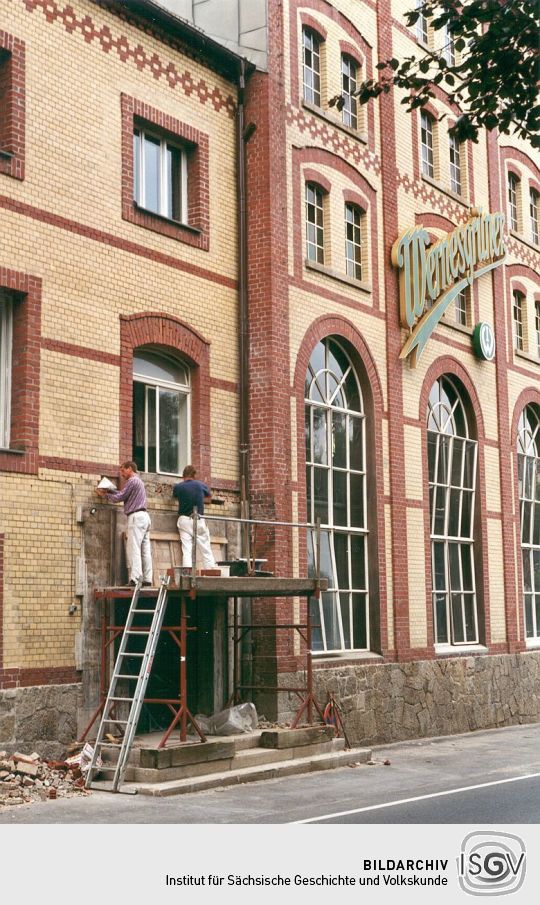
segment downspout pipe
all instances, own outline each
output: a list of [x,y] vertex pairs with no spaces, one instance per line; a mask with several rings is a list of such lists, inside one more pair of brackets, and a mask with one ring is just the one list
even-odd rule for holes
[[239,282],[239,391],[240,413],[239,438],[239,461],[241,516],[249,519],[250,469],[249,428],[249,326],[248,301],[247,211],[246,202],[246,145],[255,130],[255,124],[245,125],[245,107],[246,61],[240,58],[238,78],[237,139],[238,236]]

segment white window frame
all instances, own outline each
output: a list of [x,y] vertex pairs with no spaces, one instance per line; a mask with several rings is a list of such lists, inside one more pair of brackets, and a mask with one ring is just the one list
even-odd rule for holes
[[[187,184],[188,177],[187,156],[185,148],[181,145],[153,131],[137,126],[134,130],[134,139],[138,140],[138,154],[134,154],[134,200],[139,207],[150,213],[164,218],[173,222],[188,225]],[[159,142],[160,149],[159,156],[159,210],[155,211],[146,206],[146,184],[144,142],[146,138]],[[172,148],[180,153],[180,217],[177,221],[168,214],[169,191],[173,191],[169,184],[169,179],[167,165],[167,147]]]
[[421,163],[422,175],[426,176],[433,179],[435,171],[434,164],[434,143],[435,125],[433,117],[425,111],[421,111],[420,122],[421,156]]
[[[416,22],[416,35],[417,41],[425,45],[429,45],[429,25],[427,16],[422,12]],[[417,0],[416,5],[417,9],[423,5],[424,0]]]
[[[313,182],[306,182],[305,187],[305,208],[306,230],[306,256],[308,260],[324,265],[325,261],[325,228],[324,191],[320,186]],[[314,228],[315,234],[315,241],[311,240],[309,235],[310,227]],[[314,195],[314,199],[310,198],[311,191]]]
[[535,303],[535,321],[536,343],[536,347],[537,355],[540,359],[540,301],[536,300]]
[[461,144],[454,135],[449,135],[449,149],[450,171],[450,189],[458,195],[462,195],[462,187],[461,148]]
[[0,448],[9,448],[10,440],[11,414],[12,368],[13,316],[13,305],[12,300],[8,293],[0,290]]
[[[302,69],[303,91],[303,98],[306,103],[310,103],[317,107],[321,107],[321,47],[322,41],[318,34],[310,27],[304,26],[302,29]],[[306,51],[311,53],[312,65],[308,65],[306,61]],[[311,72],[311,80],[312,84],[308,84],[306,77],[307,72]]]
[[539,222],[538,209],[539,193],[534,188],[530,187],[530,196],[529,200],[531,225],[531,233],[533,244],[538,245],[539,243]]
[[468,293],[466,289],[462,289],[457,295],[455,301],[455,322],[462,326],[468,326],[469,319],[468,314],[469,306],[468,301]]
[[189,462],[191,446],[191,411],[192,397],[191,377],[189,368],[182,362],[182,367],[186,369],[188,383],[183,384],[163,379],[156,379],[145,375],[137,374],[135,360],[137,352],[150,352],[159,358],[159,352],[144,350],[139,350],[134,354],[133,383],[138,383],[144,385],[145,392],[144,411],[144,472],[149,472],[149,451],[148,434],[149,430],[148,415],[149,408],[148,401],[148,389],[157,389],[172,390],[187,398],[185,455],[182,457],[182,449],[179,441],[179,472],[168,472],[160,470],[160,465],[159,392],[155,393],[156,448],[156,471],[151,473],[177,475],[181,473],[183,467]]
[[518,290],[514,290],[512,296],[512,319],[514,330],[514,348],[519,351],[524,351],[524,308],[525,298],[522,292]]
[[[523,410],[518,427],[517,447],[518,459],[518,488],[520,507],[520,518],[523,588],[523,601],[525,624],[525,635],[527,640],[537,645],[540,640],[540,622],[536,614],[535,597],[540,597],[540,581],[537,577],[540,558],[540,538],[534,536],[540,514],[540,500],[537,495],[536,487],[540,485],[540,412],[538,407],[530,405]],[[537,564],[536,571],[534,567],[535,559]]]
[[[346,271],[347,276],[360,281],[362,280],[363,269],[362,238],[362,221],[364,214],[362,210],[357,204],[347,202],[345,205],[345,249]],[[350,256],[351,247],[353,250],[353,257]],[[348,237],[350,232],[352,232],[352,238]],[[351,220],[349,215],[353,215]]]
[[[316,610],[315,621],[320,626],[322,647],[313,650],[318,653],[342,653],[346,651],[370,649],[370,602],[367,503],[366,422],[362,391],[357,374],[346,352],[335,337],[327,337],[321,342],[324,346],[324,366],[315,371],[312,358],[308,366],[306,381],[310,385],[305,400],[306,422],[309,422],[309,448],[306,452],[306,466],[307,496],[311,504],[308,509],[308,522],[315,525],[315,473],[323,474],[327,489],[327,520],[321,524],[321,562],[325,555],[330,569],[328,590],[323,594],[333,597],[332,619],[340,641],[340,647],[332,647],[329,642],[325,616],[325,604],[324,595],[310,601],[312,608]],[[338,465],[334,459],[333,418],[335,414],[345,417],[346,456],[344,465]],[[346,487],[345,512],[346,524],[336,524],[334,514],[334,478],[336,474],[345,475]],[[353,568],[352,543],[353,537],[363,538],[363,571],[365,587],[352,587]],[[350,525],[352,508],[350,481],[351,475],[362,481],[362,527]],[[326,461],[319,461],[315,453],[315,437],[313,427],[315,410],[325,413]],[[336,534],[347,539],[347,576],[350,586],[340,587],[337,567],[335,539]],[[354,595],[364,595],[366,647],[354,648],[355,622],[362,614],[354,610]],[[336,399],[343,392],[350,374],[355,378],[360,410],[340,406]],[[360,470],[351,465],[351,448],[349,440],[353,418],[361,425]],[[338,347],[348,364],[341,378],[333,373],[330,358],[332,347]],[[341,597],[348,595],[347,608],[350,644],[345,646],[345,631],[343,623]],[[315,563],[314,532],[308,532],[308,561]]]
[[344,105],[342,111],[342,118],[344,125],[354,130],[358,129],[358,103],[357,98],[353,95],[357,88],[357,77],[359,66],[355,59],[348,54],[341,54],[341,68],[342,96],[344,99]]
[[509,226],[511,230],[518,231],[519,225],[519,202],[518,197],[520,182],[519,178],[512,172],[508,172],[508,192]]
[[453,67],[456,63],[456,54],[453,35],[447,22],[442,30],[443,45],[441,49],[441,56],[445,59],[448,66]]
[[[434,639],[436,645],[458,647],[479,643],[478,613],[474,553],[475,508],[477,477],[477,443],[471,438],[461,392],[448,375],[443,375],[432,388],[428,407],[428,440],[435,437],[435,456],[433,477],[429,474],[430,504],[430,526],[432,573],[432,594]],[[445,383],[450,385],[455,395],[454,402],[445,394],[451,405],[441,399],[435,406],[432,402],[433,390],[438,383],[445,390]],[[446,638],[438,638],[437,598],[445,598]],[[461,533],[464,493],[469,494],[470,510],[470,535]],[[456,596],[461,598],[461,627],[463,631],[463,640],[456,640],[455,612],[452,598]],[[444,587],[437,587],[436,547],[443,549]],[[466,616],[465,597],[470,598],[474,625],[473,637],[466,638]],[[472,473],[472,487],[465,483],[466,452],[468,448],[473,450]],[[460,446],[459,482],[454,484],[454,448],[457,442]],[[464,588],[464,555],[469,556],[471,588]],[[450,534],[450,515],[457,504],[458,534]],[[455,585],[455,573],[452,577],[452,555],[455,550],[458,558],[459,586]],[[465,427],[464,435],[458,434],[455,415],[458,408]],[[445,440],[447,461],[441,454],[441,446]],[[446,474],[439,474],[442,463],[446,465]],[[443,530],[437,530],[439,521],[443,522]],[[438,426],[436,430],[429,426],[432,422]]]

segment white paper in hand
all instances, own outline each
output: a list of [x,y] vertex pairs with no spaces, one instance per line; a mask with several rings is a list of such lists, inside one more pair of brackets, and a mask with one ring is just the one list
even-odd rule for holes
[[97,486],[99,490],[100,489],[111,490],[115,491],[117,488],[107,477],[103,477]]

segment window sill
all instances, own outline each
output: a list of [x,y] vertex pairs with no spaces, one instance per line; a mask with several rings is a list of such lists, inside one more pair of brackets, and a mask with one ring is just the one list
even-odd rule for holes
[[525,641],[526,649],[531,650],[540,650],[540,638],[527,638]]
[[526,245],[540,255],[540,245],[534,243],[530,240],[524,237],[523,235],[512,229],[509,229],[509,235]]
[[532,363],[536,365],[540,365],[540,358],[522,350],[518,350],[514,348],[514,353],[517,358],[521,358],[525,360],[530,363]]
[[183,230],[196,236],[200,236],[203,231],[188,224],[165,216],[155,212],[140,205],[136,202],[133,203],[136,210],[149,217],[156,218],[156,220],[166,224],[168,224],[180,230]]
[[340,667],[347,665],[348,660],[352,663],[365,662],[380,662],[384,659],[382,655],[371,651],[344,651],[331,653],[323,652],[316,652],[312,651],[313,663],[326,663],[330,664],[339,661]]
[[465,195],[460,195],[454,192],[438,181],[431,177],[421,173],[421,179],[429,185],[433,187],[461,205],[466,208],[470,207],[468,199]]
[[488,648],[481,644],[459,645],[459,646],[444,644],[436,644],[434,648],[436,656],[456,657],[463,656],[468,656],[476,654],[481,654],[483,655],[488,653]]
[[449,318],[443,315],[439,323],[452,329],[469,336],[472,336],[474,332],[474,328],[467,325],[463,325],[453,321]]
[[372,287],[370,283],[359,281],[338,272],[326,266],[305,258],[304,263],[306,269],[314,271],[350,286],[370,295],[372,291]]
[[304,109],[315,115],[336,128],[364,144],[368,144],[368,137],[366,133],[355,130],[348,126],[319,107],[304,100],[302,100],[301,104]]
[[22,449],[7,447],[0,447],[0,453],[5,454],[10,454],[22,456],[26,455],[26,450]]

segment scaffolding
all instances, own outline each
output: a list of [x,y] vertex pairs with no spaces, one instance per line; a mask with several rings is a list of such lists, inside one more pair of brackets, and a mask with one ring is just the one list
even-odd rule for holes
[[[192,600],[233,599],[232,639],[233,643],[233,686],[230,700],[234,703],[240,702],[246,692],[271,692],[295,694],[299,700],[299,706],[290,728],[296,728],[304,715],[309,725],[313,725],[314,711],[324,723],[324,715],[313,693],[312,634],[314,627],[310,615],[309,598],[318,598],[328,583],[320,578],[320,523],[315,526],[299,523],[216,517],[207,517],[220,521],[232,521],[240,524],[245,538],[247,576],[238,577],[198,575],[195,568],[196,544],[193,544],[193,560],[191,569],[170,569],[171,581],[166,590],[167,600],[178,600],[179,619],[177,624],[164,624],[160,630],[169,634],[177,646],[180,666],[177,697],[165,698],[145,697],[144,704],[166,706],[171,714],[171,720],[157,747],[164,748],[177,726],[181,743],[188,741],[188,725],[192,726],[202,743],[206,737],[188,708],[188,686],[187,649],[189,633],[197,631],[196,627],[188,625],[187,601]],[[241,683],[241,643],[248,634],[265,630],[297,632],[304,644],[306,682],[302,686],[257,685]],[[279,578],[269,575],[256,575],[255,559],[251,557],[250,525],[285,526],[295,528],[305,528],[316,531],[316,575],[311,578]],[[117,603],[131,600],[133,590],[126,587],[108,587],[94,590],[94,600],[101,608],[100,628],[101,648],[100,677],[100,700],[79,740],[84,741],[104,709],[109,683],[110,664],[116,640],[122,636],[125,627],[117,622]],[[266,623],[252,620],[248,623],[241,622],[239,615],[239,600],[249,598],[252,603],[252,616],[257,614],[254,602],[270,598],[287,598],[306,598],[306,622]],[[156,597],[158,588],[143,588],[141,596]],[[194,512],[193,537],[197,537],[197,513]],[[121,732],[121,719],[117,726]]]

